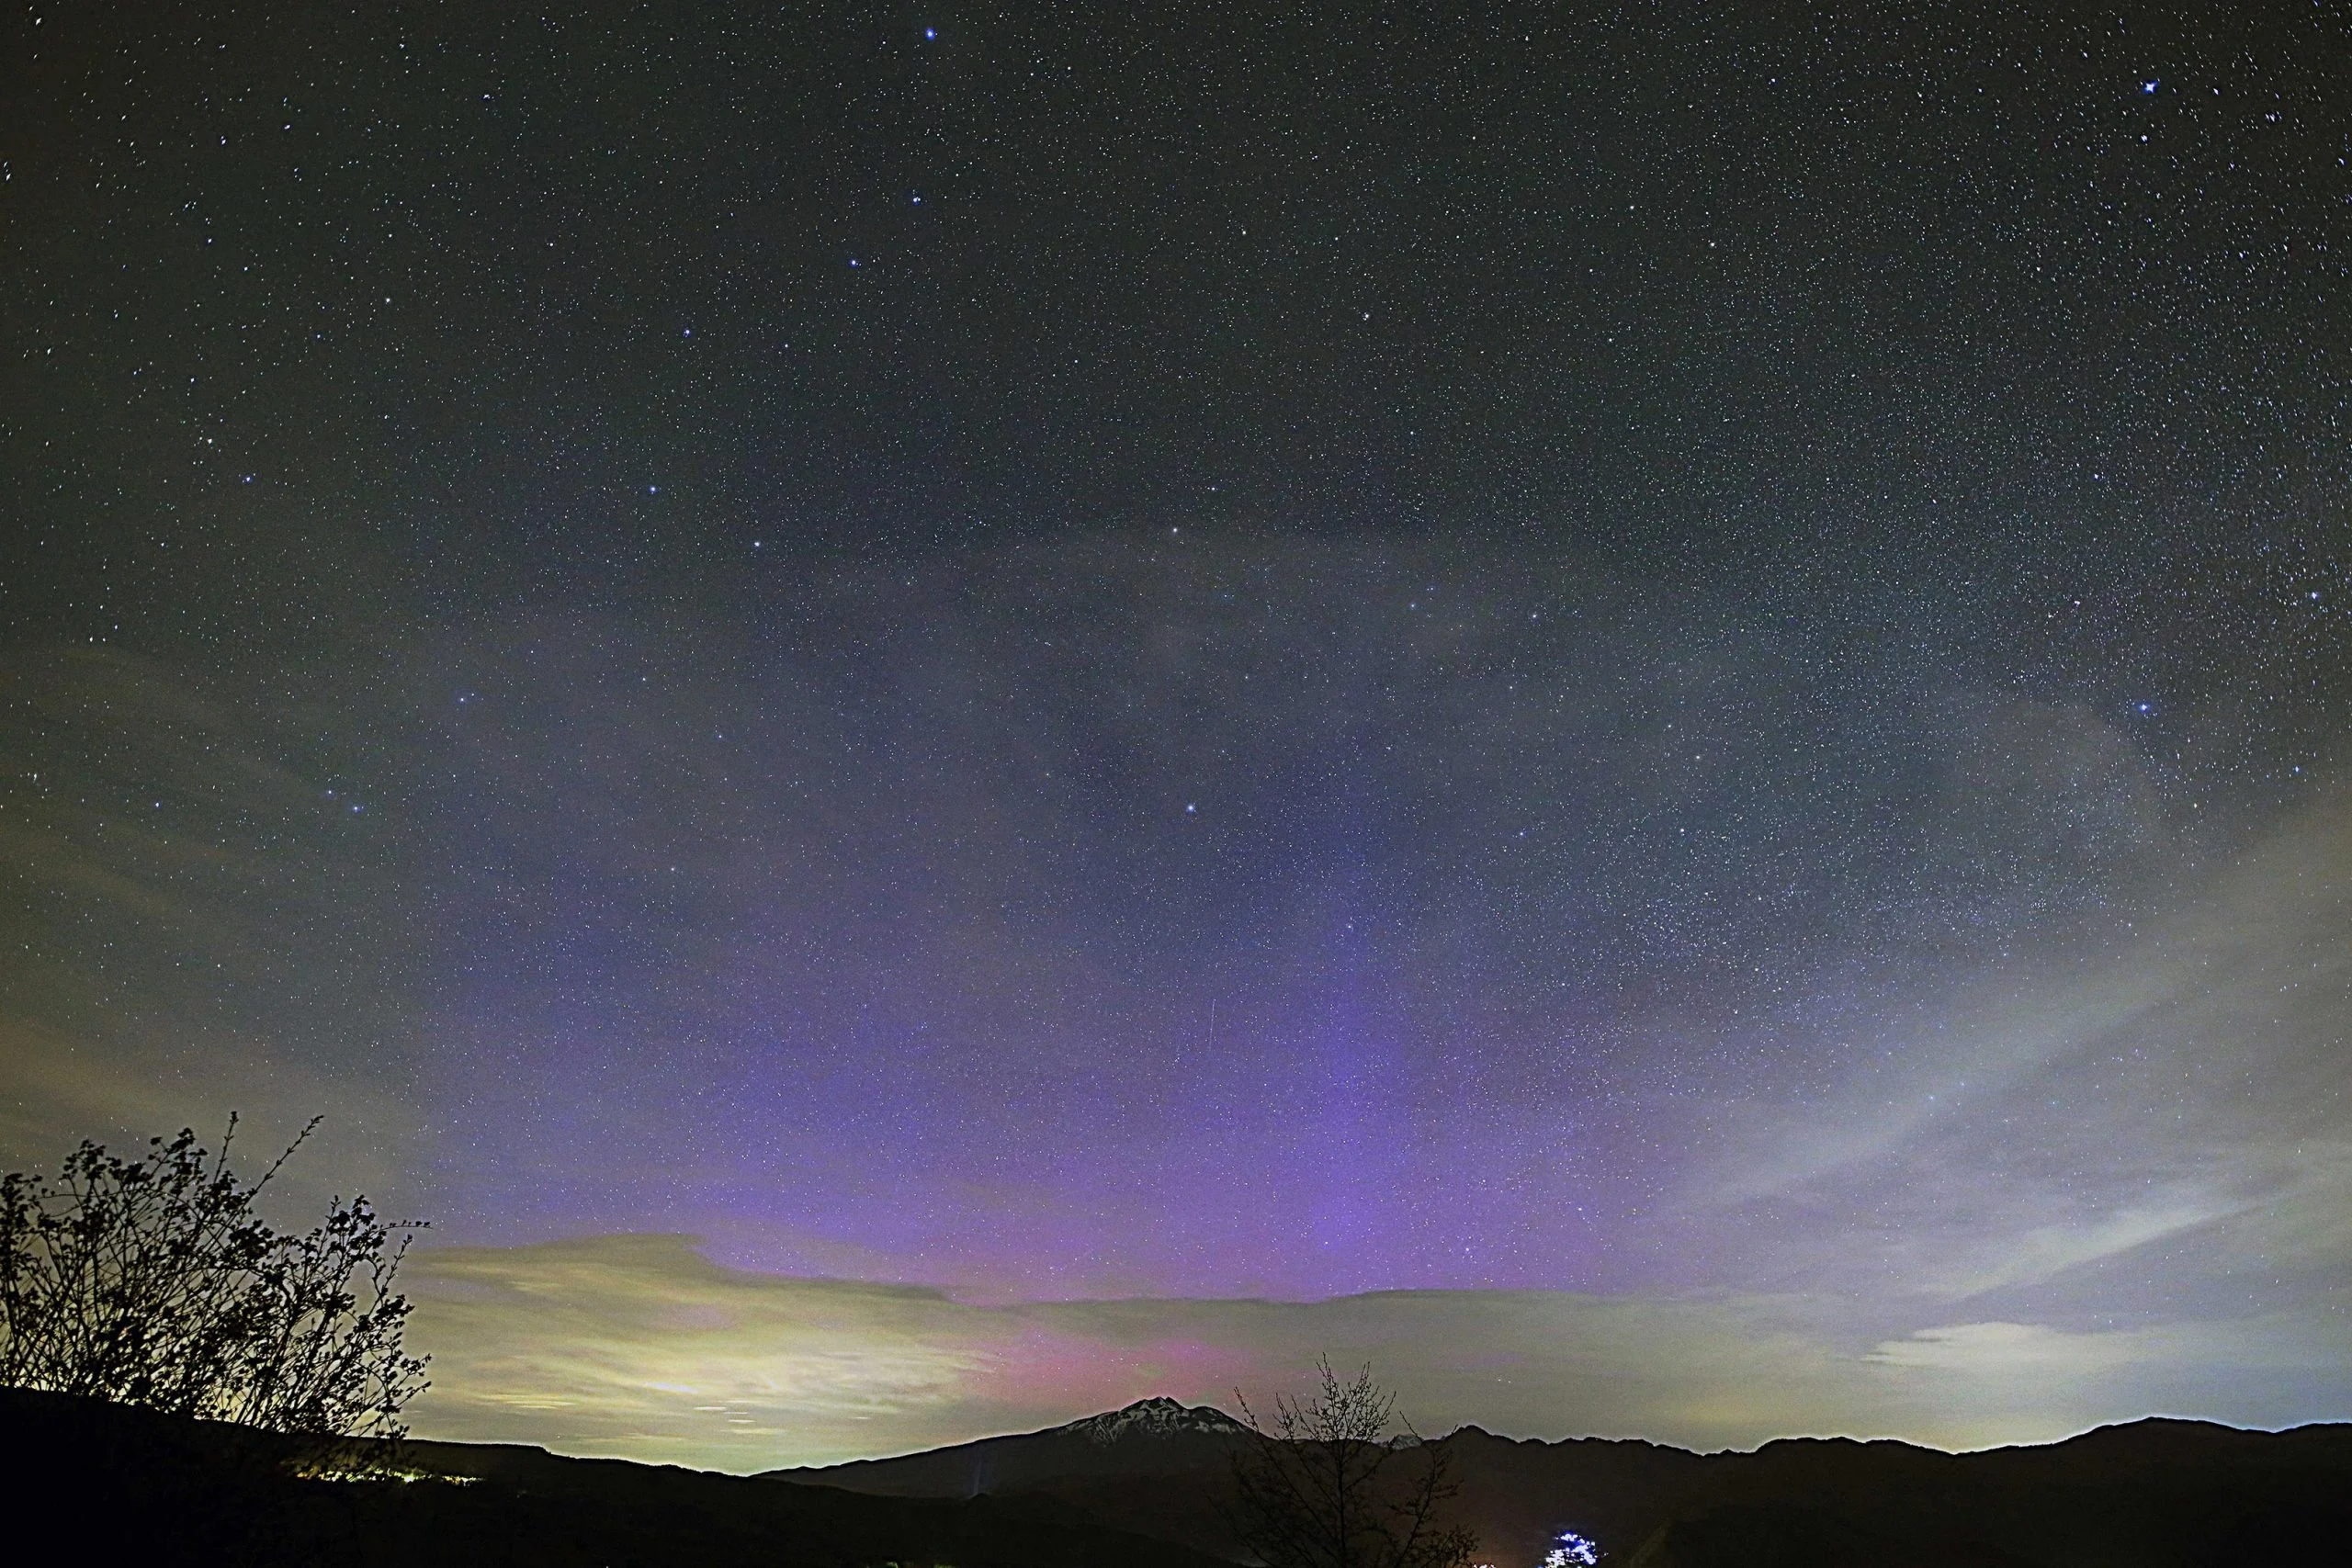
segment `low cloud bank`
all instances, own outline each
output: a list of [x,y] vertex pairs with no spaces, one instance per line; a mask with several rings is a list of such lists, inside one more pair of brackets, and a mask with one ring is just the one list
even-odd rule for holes
[[2180,1409],[2265,1427],[2318,1418],[2352,1400],[2352,1328],[2321,1314],[2185,1323],[2107,1332],[1999,1322],[1872,1327],[1837,1304],[1801,1297],[1618,1298],[1544,1292],[1398,1292],[1306,1303],[1163,1299],[977,1305],[929,1289],[762,1275],[712,1263],[689,1237],[629,1234],[513,1248],[447,1248],[415,1257],[415,1345],[433,1353],[435,1387],[413,1410],[419,1436],[536,1442],[560,1450],[743,1471],[904,1451],[1053,1424],[1153,1393],[1227,1405],[1237,1385],[1254,1397],[1299,1385],[1316,1356],[1372,1364],[1425,1431],[1472,1422],[1514,1436],[1631,1435],[1700,1448],[1745,1447],[1792,1433],[1888,1434],[1952,1448],[2052,1438],[2107,1421]]

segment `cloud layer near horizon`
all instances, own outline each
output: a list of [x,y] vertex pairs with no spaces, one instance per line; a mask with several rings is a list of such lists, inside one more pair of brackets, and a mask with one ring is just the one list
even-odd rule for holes
[[2175,1409],[2264,1427],[2324,1417],[2352,1398],[2352,1332],[2339,1315],[2313,1312],[2084,1333],[2006,1321],[1949,1322],[1891,1335],[1849,1304],[1795,1296],[1607,1297],[1535,1291],[1375,1292],[1317,1302],[1147,1299],[986,1304],[923,1288],[763,1275],[712,1263],[688,1237],[637,1234],[510,1248],[443,1248],[416,1258],[417,1340],[434,1348],[435,1387],[413,1410],[420,1437],[536,1442],[561,1451],[746,1471],[907,1451],[1054,1424],[1153,1393],[1231,1408],[1236,1389],[1259,1403],[1302,1385],[1316,1357],[1372,1365],[1419,1427],[1433,1433],[1469,1422],[1517,1437],[1639,1436],[1700,1449],[1746,1447],[1799,1432],[1891,1436],[1951,1448],[2057,1438],[2104,1422]]

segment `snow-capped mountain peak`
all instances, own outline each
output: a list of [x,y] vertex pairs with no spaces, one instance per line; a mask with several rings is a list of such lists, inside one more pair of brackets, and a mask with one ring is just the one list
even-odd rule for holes
[[1059,1429],[1099,1444],[1109,1444],[1132,1436],[1162,1437],[1190,1434],[1231,1435],[1246,1430],[1240,1423],[1214,1407],[1185,1405],[1171,1398],[1162,1396],[1141,1399],[1117,1411],[1108,1412],[1068,1424]]

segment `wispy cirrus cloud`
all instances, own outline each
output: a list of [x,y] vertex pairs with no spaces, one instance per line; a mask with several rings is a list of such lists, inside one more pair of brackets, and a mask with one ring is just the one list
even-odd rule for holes
[[2101,953],[2022,955],[2004,970],[1976,976],[1922,1009],[1921,1021],[1861,1055],[1855,1069],[1813,1100],[1751,1106],[1711,1157],[1695,1162],[1680,1202],[1687,1214],[1747,1213],[1775,1245],[1736,1279],[1774,1288],[1818,1288],[1833,1280],[1889,1299],[1904,1294],[1956,1302],[2006,1292],[2037,1314],[2087,1313],[2099,1299],[2093,1274],[2126,1263],[2160,1278],[2176,1266],[2185,1286],[2216,1278],[2215,1258],[2292,1259],[2300,1271],[2352,1266],[2352,1235],[2340,1221],[2347,1127],[2341,1064],[2346,999],[2352,977],[2352,802],[2333,796],[2293,817],[2200,879],[2184,878],[2169,912],[2125,931]]

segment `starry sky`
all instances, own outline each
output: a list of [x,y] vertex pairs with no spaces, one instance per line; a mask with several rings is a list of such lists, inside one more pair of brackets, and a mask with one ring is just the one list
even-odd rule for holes
[[1065,1419],[1152,1393],[1209,1402],[1293,1384],[1317,1354],[1372,1362],[1421,1425],[1747,1445],[1789,1432],[1894,1433],[1955,1447],[2044,1438],[2156,1411],[2266,1425],[2352,1416],[2352,17],[2335,5],[2124,8],[1667,4],[1588,7],[28,5],[0,19],[0,1148],[10,1166],[240,1112],[252,1149],[329,1118],[285,1181],[290,1209],[355,1187],[435,1224],[408,1273],[435,1378],[418,1431],[744,1469],[899,1450]]

